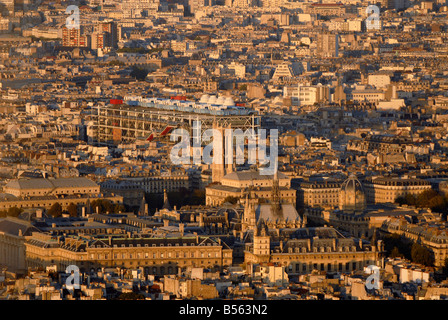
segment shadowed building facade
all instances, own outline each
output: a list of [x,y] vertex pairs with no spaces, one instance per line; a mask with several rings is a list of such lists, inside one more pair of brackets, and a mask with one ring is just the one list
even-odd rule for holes
[[30,235],[34,231],[38,231],[38,229],[33,226],[28,222],[23,220],[11,217],[9,217],[0,220],[0,265],[7,267],[8,271],[25,274],[26,273],[25,250],[25,237]]

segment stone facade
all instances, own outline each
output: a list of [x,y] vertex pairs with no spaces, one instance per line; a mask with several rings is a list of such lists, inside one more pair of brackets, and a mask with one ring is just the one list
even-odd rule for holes
[[39,234],[33,234],[26,242],[26,253],[27,265],[31,267],[44,267],[57,264],[58,270],[64,270],[69,265],[75,265],[85,271],[105,267],[117,267],[133,269],[143,268],[145,274],[163,275],[168,274],[176,274],[179,268],[195,267],[220,269],[232,265],[232,250],[222,241],[207,237],[194,237],[188,236],[176,238],[130,238],[112,237],[101,239],[97,238],[93,240],[72,238],[68,237],[63,240],[55,238],[49,235]]
[[[265,232],[260,231],[254,237],[254,242],[246,244],[245,257],[245,262],[255,264],[271,262],[281,266],[285,266],[289,275],[310,273],[314,270],[348,272],[361,269],[366,266],[376,264],[379,258],[381,253],[384,249],[381,241],[376,245],[365,245],[361,240],[357,242],[352,238],[345,238],[339,234],[332,228],[320,227],[322,228],[303,228],[295,230],[295,234],[288,240],[280,239],[276,239],[275,235],[268,236]],[[268,253],[265,246],[269,246],[269,251]]]

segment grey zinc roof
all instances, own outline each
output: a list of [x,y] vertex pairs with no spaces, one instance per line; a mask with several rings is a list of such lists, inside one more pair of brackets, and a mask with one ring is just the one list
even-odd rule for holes
[[39,230],[30,224],[25,221],[22,221],[19,219],[8,217],[7,218],[0,220],[0,232],[4,232],[4,233],[16,236],[20,235],[19,234],[20,230],[23,236],[27,235],[31,235],[31,232],[35,232],[39,231]]
[[0,193],[0,201],[4,200],[5,201],[17,200],[17,197],[11,194],[4,193]]
[[257,216],[257,220],[263,219],[265,221],[275,221],[278,219],[283,220],[294,221],[298,219],[300,219],[300,217],[297,211],[293,205],[289,204],[283,204],[281,205],[282,209],[282,214],[278,216],[273,213],[271,204],[262,204],[258,205],[255,211]]
[[21,189],[45,189],[54,188],[77,187],[96,187],[97,185],[96,183],[86,178],[80,177],[75,177],[73,178],[69,178],[47,179],[43,178],[27,179],[12,180],[5,186],[6,188]]
[[[273,179],[273,175],[262,175],[257,171],[239,171],[235,172],[232,172],[224,176],[224,179],[241,180],[263,180],[268,179],[272,180]],[[278,177],[279,179],[283,179],[288,178],[283,173],[279,172],[278,173]]]

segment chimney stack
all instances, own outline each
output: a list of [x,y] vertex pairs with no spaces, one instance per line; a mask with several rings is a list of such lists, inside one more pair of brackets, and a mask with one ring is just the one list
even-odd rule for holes
[[184,234],[184,225],[185,224],[181,223],[179,225],[179,231],[183,237]]

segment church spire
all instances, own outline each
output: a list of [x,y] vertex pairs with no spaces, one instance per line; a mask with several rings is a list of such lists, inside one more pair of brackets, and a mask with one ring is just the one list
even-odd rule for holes
[[274,174],[272,190],[271,197],[271,203],[272,211],[274,215],[278,216],[282,214],[282,209],[281,205],[280,192],[278,174],[278,169],[277,171],[275,167],[275,172]]
[[145,195],[143,194],[140,204],[140,206],[139,211],[140,215],[147,216],[149,215],[149,206],[147,202],[146,201]]
[[167,192],[165,188],[164,190],[164,203],[162,209],[172,210],[171,206],[169,202]]

